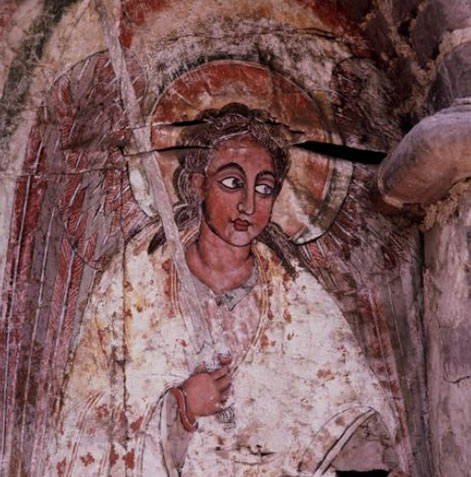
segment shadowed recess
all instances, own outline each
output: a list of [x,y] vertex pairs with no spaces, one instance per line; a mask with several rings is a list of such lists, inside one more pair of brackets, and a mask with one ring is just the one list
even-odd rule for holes
[[295,146],[309,151],[340,159],[344,159],[352,162],[356,162],[366,164],[380,164],[387,154],[382,152],[358,149],[340,145],[310,141],[297,144]]

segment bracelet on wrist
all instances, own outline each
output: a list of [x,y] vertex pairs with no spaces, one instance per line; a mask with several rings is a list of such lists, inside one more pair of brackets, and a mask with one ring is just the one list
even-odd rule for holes
[[178,409],[180,420],[184,428],[188,432],[194,432],[198,429],[198,424],[196,418],[193,414],[189,412],[187,405],[187,398],[184,390],[178,386],[171,389],[171,391],[177,401]]

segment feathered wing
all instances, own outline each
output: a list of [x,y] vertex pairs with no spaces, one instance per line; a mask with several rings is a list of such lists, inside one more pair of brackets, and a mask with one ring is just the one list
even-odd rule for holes
[[[96,276],[103,271],[110,258],[122,248],[122,244],[149,222],[132,197],[125,161],[120,148],[126,144],[129,134],[119,95],[119,86],[106,53],[100,53],[78,64],[56,81],[47,101],[39,112],[37,121],[31,132],[22,174],[17,180],[3,292],[0,350],[4,358],[0,372],[2,389],[0,416],[3,430],[0,440],[4,470],[6,475],[42,475],[42,454],[51,416],[59,404],[69,354],[73,352],[82,317]],[[144,86],[134,67],[136,92],[142,93]]]
[[420,315],[421,309],[420,282],[421,278],[420,241],[418,229],[406,220],[388,218],[375,211],[372,205],[370,192],[375,175],[375,167],[355,164],[354,173],[347,197],[332,226],[323,236],[306,246],[310,257],[311,271],[336,300],[351,327],[382,387],[389,395],[400,425],[399,433],[395,438],[401,452],[403,461],[410,460],[411,449],[417,450],[426,443],[420,436],[426,435],[421,417],[425,410],[421,408],[424,398],[424,369]]

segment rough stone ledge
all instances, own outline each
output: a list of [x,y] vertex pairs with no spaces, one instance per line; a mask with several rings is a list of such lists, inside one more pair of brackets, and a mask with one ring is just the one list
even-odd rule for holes
[[471,41],[471,26],[459,29],[448,32],[445,33],[439,47],[439,55],[436,61],[437,64],[440,64],[447,55],[452,52],[455,48]]
[[427,207],[424,219],[421,228],[424,232],[432,229],[437,224],[442,226],[448,222],[456,213],[459,209],[461,196],[465,193],[469,193],[471,190],[471,180],[467,179],[456,184],[451,188],[447,196],[442,200],[436,202]]
[[434,115],[424,119],[411,130],[403,139],[396,149],[381,163],[377,178],[377,187],[382,200],[387,204],[397,209],[401,209],[411,204],[427,206],[443,198],[454,184],[471,176],[471,98],[462,98],[455,101],[451,107],[443,110]]

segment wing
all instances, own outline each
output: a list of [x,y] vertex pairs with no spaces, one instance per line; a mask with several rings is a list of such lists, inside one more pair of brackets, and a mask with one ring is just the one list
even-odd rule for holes
[[[1,446],[4,462],[9,464],[8,476],[24,472],[42,475],[41,456],[51,416],[60,403],[60,395],[69,355],[73,354],[82,316],[95,279],[105,267],[111,256],[121,250],[122,244],[150,222],[134,201],[128,180],[127,167],[121,148],[126,144],[129,134],[119,95],[119,88],[107,55],[103,52],[81,62],[56,81],[31,133],[22,175],[17,180],[4,286],[1,328],[1,350],[3,357],[1,372],[1,416],[3,428]],[[136,92],[143,93],[144,85],[134,68]],[[23,467],[31,461],[31,469]]]
[[[336,299],[382,386],[391,397],[400,425],[396,438],[403,450],[411,447],[410,439],[426,435],[421,418],[425,410],[420,408],[424,401],[424,364],[421,352],[422,343],[420,313],[421,309],[420,286],[421,275],[420,242],[418,228],[403,218],[392,219],[375,212],[370,196],[375,173],[375,167],[355,164],[353,178],[344,204],[328,232],[307,246],[311,259],[311,271]],[[412,448],[425,444],[414,441]]]

